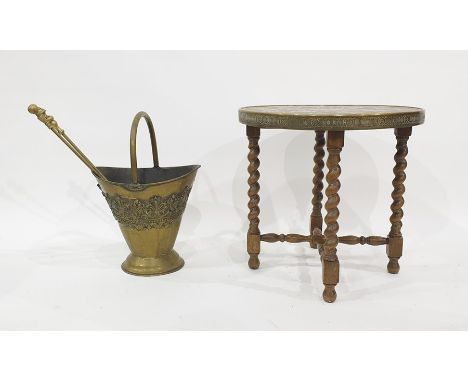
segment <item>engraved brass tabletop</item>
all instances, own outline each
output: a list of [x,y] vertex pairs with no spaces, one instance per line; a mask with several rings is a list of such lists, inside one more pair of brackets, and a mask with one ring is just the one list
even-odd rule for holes
[[359,130],[393,128],[410,127],[424,123],[424,110],[414,107],[378,105],[266,105],[264,106],[256,106],[244,107],[239,110],[239,119],[241,123],[250,126],[268,129],[325,130]]
[[[322,277],[324,286],[323,299],[328,302],[334,302],[336,298],[335,288],[339,280],[339,260],[337,254],[337,244],[385,245],[388,258],[387,271],[393,274],[400,272],[399,260],[402,254],[403,238],[401,231],[403,214],[405,169],[407,165],[406,158],[408,151],[407,142],[412,132],[412,127],[424,123],[425,111],[421,108],[402,106],[372,105],[266,105],[244,107],[239,110],[239,121],[246,126],[246,133],[249,141],[248,166],[249,226],[247,234],[247,251],[249,255],[248,265],[252,270],[259,267],[260,242],[284,242],[295,243],[308,242],[312,248],[318,249],[322,265]],[[394,156],[395,164],[393,170],[394,175],[390,221],[390,230],[387,236],[338,236],[339,196],[341,168],[339,164],[341,159],[340,154],[344,145],[344,134],[346,130],[365,130],[393,128],[396,139],[396,152]],[[312,204],[312,209],[308,234],[290,234],[260,233],[260,200],[259,141],[261,129],[315,130],[315,135]],[[328,171],[326,177],[327,185],[325,192],[327,199],[324,206],[327,214],[322,217],[322,211],[325,146],[328,153],[326,164]]]

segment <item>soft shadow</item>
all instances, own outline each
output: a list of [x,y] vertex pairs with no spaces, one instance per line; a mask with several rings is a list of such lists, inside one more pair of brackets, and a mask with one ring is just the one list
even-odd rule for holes
[[74,231],[64,231],[57,234],[44,237],[41,242],[34,245],[34,249],[29,250],[28,260],[38,264],[58,267],[69,266],[75,266],[83,268],[96,268],[96,263],[92,260],[98,260],[98,264],[106,268],[110,268],[109,265],[115,265],[115,261],[121,260],[121,263],[129,253],[123,237],[121,243],[112,241],[103,245],[103,237],[95,236],[86,233]]
[[41,199],[38,199],[30,189],[20,185],[12,179],[8,180],[9,187],[0,187],[0,197],[5,200],[9,204],[14,204],[17,208],[25,211],[29,214],[33,215],[41,221],[48,221],[55,222],[59,219],[59,215],[52,205],[43,203]]

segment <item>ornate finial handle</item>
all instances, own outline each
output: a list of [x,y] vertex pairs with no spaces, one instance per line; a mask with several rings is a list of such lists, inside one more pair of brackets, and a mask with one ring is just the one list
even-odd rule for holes
[[60,128],[58,124],[53,117],[46,114],[46,110],[41,108],[34,104],[30,104],[28,108],[28,111],[32,114],[36,115],[39,120],[43,123],[50,129],[57,134],[62,135],[64,132],[64,130]]
[[103,173],[88,159],[84,153],[80,150],[60,127],[53,117],[46,114],[46,110],[41,108],[34,104],[30,104],[27,110],[32,114],[36,115],[39,120],[43,123],[71,150],[91,171],[96,176],[104,180],[107,180]]

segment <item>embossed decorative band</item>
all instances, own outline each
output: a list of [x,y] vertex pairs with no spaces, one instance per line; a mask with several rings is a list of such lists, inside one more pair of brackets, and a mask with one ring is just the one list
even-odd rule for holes
[[364,106],[342,105],[331,106],[307,105],[284,106],[280,105],[258,106],[246,107],[239,109],[239,120],[242,124],[260,128],[275,129],[320,130],[338,131],[343,130],[360,130],[408,127],[423,124],[425,115],[423,109],[399,106]]
[[319,117],[312,119],[306,117],[302,118],[298,117],[292,118],[288,116],[280,117],[271,117],[267,115],[256,115],[240,112],[239,119],[246,125],[264,128],[311,130],[322,129],[327,130],[368,129],[391,128],[406,126],[413,126],[422,123],[421,119],[419,115],[402,115],[380,116],[352,117]]
[[131,229],[142,230],[156,228],[164,228],[170,226],[180,219],[185,209],[186,205],[191,189],[188,185],[181,192],[171,194],[167,196],[155,196],[148,199],[137,199],[127,198],[117,195],[110,195],[102,192],[116,220],[122,225]]

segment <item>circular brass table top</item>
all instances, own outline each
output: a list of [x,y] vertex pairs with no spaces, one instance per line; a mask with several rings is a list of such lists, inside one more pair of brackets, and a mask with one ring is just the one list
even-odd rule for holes
[[239,121],[243,124],[250,126],[268,129],[322,130],[362,130],[410,127],[424,123],[425,111],[421,108],[402,106],[374,105],[265,105],[263,106],[250,106],[239,109]]

